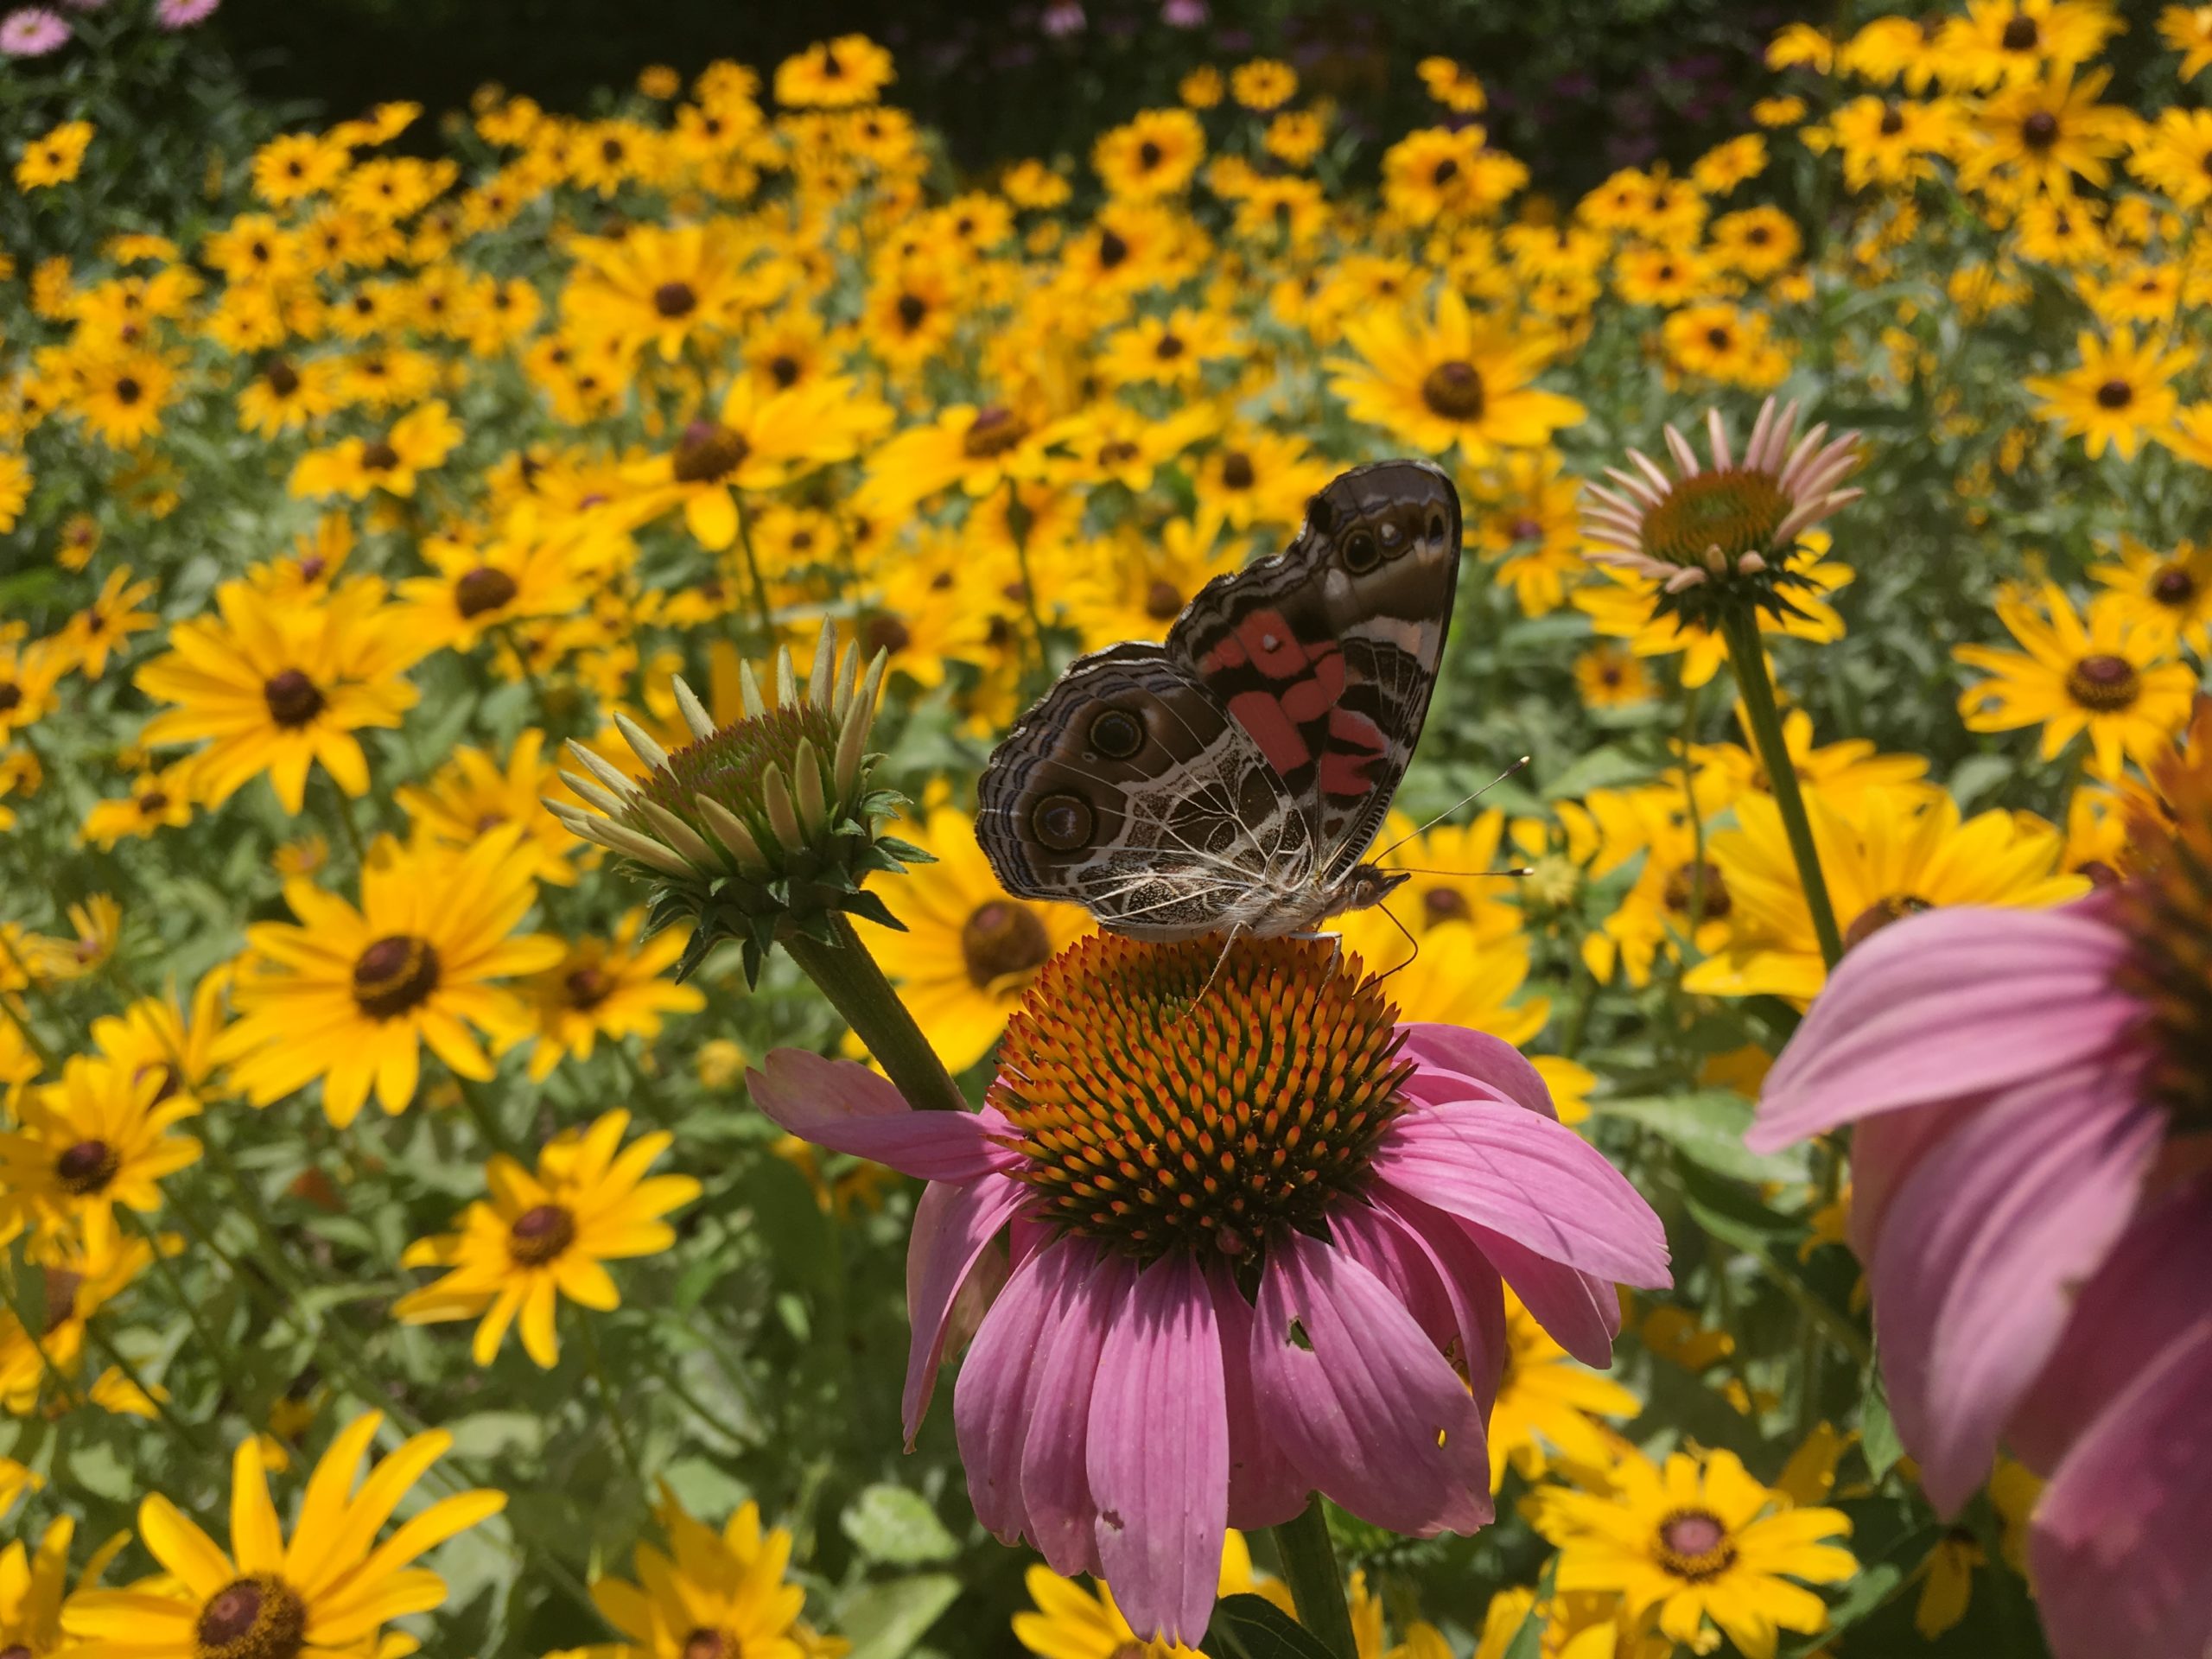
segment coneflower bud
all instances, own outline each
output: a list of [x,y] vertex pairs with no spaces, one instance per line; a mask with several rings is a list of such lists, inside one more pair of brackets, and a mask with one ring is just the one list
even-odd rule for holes
[[741,667],[741,717],[721,727],[680,677],[673,682],[677,705],[694,741],[671,753],[627,717],[615,716],[617,728],[648,772],[641,780],[575,742],[569,748],[583,772],[562,775],[595,812],[549,799],[545,804],[575,834],[619,854],[656,887],[648,918],[654,931],[681,918],[691,920],[694,935],[675,972],[680,981],[723,938],[740,940],[748,982],[756,980],[770,946],[795,934],[834,944],[834,916],[842,912],[898,929],[902,925],[864,884],[868,875],[928,859],[920,849],[880,832],[904,799],[871,779],[877,756],[867,747],[887,658],[880,651],[862,675],[858,644],[848,641],[840,652],[833,626],[825,621],[807,681],[799,681],[788,647],[779,650],[766,693],[749,666]]

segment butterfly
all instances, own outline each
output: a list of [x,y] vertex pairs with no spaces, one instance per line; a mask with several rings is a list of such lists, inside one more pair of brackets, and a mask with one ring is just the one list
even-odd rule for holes
[[1364,861],[1410,760],[1430,702],[1452,607],[1461,546],[1460,502],[1446,473],[1427,462],[1399,459],[1343,473],[1310,499],[1301,531],[1285,551],[1209,582],[1182,611],[1162,644],[1125,643],[1077,658],[997,747],[979,783],[978,840],[1004,888],[1021,897],[1080,903],[1109,931],[1161,942],[1223,931],[1264,938],[1308,931],[1332,915],[1375,906],[1407,877]]

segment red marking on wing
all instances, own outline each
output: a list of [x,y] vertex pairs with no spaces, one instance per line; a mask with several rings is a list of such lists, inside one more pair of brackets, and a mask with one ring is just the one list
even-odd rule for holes
[[1224,669],[1245,666],[1249,659],[1243,648],[1234,636],[1225,636],[1200,658],[1198,665],[1203,674],[1211,676]]
[[1255,690],[1236,694],[1229,702],[1230,713],[1253,738],[1272,766],[1286,776],[1312,760],[1311,751],[1293,719],[1286,712],[1281,700],[1266,692]]
[[1342,694],[1347,672],[1340,652],[1332,645],[1321,652],[1316,653],[1309,673],[1283,691],[1281,701],[1285,712],[1294,721],[1303,723],[1331,714]]
[[1319,785],[1324,794],[1338,797],[1356,797],[1366,794],[1375,786],[1369,768],[1388,754],[1388,742],[1379,727],[1369,716],[1350,709],[1333,708],[1329,713],[1329,747],[1323,755],[1319,770]]
[[1288,679],[1302,675],[1310,662],[1308,652],[1280,611],[1270,609],[1255,612],[1237,623],[1236,635],[1255,667],[1270,678]]

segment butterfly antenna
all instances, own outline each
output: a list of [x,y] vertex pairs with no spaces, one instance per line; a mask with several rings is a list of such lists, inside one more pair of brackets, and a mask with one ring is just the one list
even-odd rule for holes
[[1401,970],[1411,966],[1418,958],[1421,949],[1419,938],[1385,906],[1377,905],[1376,908],[1405,936],[1413,947],[1413,954],[1374,979],[1371,983],[1380,985]]
[[1532,867],[1519,867],[1477,872],[1419,867],[1391,866],[1392,872],[1409,874],[1424,874],[1465,879],[1492,879],[1528,878],[1535,874]]
[[1391,844],[1370,855],[1369,862],[1378,861],[1397,848],[1425,833],[1530,764],[1531,757],[1524,755],[1491,781]]

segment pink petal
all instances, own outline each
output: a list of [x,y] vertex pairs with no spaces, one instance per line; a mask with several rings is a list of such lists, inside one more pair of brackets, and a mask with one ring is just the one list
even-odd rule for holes
[[[1018,1182],[994,1175],[964,1184],[931,1182],[916,1206],[907,1257],[907,1294],[912,1335],[902,1406],[906,1440],[910,1451],[931,1396],[947,1344],[948,1322],[955,1300],[982,1255],[1025,1199],[1026,1189]],[[916,1116],[950,1116],[950,1113]]]
[[1081,1268],[1078,1251],[1049,1248],[1035,1252],[1018,1268],[982,1323],[955,1383],[954,1418],[961,1458],[978,1522],[1007,1544],[1028,1529],[1020,1480],[1023,1452],[1039,1376],[1042,1338],[1068,1294],[1071,1275]]
[[1098,1513],[1090,1496],[1087,1449],[1088,1427],[1095,1382],[1107,1336],[1136,1275],[1128,1260],[1070,1240],[1059,1247],[1074,1255],[1063,1299],[1040,1341],[1037,1357],[1038,1378],[1021,1465],[1023,1501],[1029,1517],[1031,1543],[1062,1576],[1102,1572],[1094,1535]]
[[1470,1099],[1445,1106],[1413,1109],[1396,1119],[1373,1154],[1373,1172],[1392,1186],[1457,1217],[1509,1237],[1537,1254],[1604,1278],[1644,1287],[1669,1285],[1667,1244],[1660,1219],[1631,1184],[1592,1147],[1554,1121],[1487,1100]]
[[2113,973],[2126,947],[2123,935],[2081,908],[2047,912],[1948,907],[1929,912],[1882,930],[1852,950],[1765,1080],[1759,1116],[1745,1139],[1754,1151],[1764,1152],[1875,1113],[1995,1090],[2103,1051],[2139,1016],[2139,1004],[2112,989]]
[[1620,1298],[1612,1283],[1542,1256],[1492,1230],[1462,1223],[1471,1241],[1515,1291],[1536,1321],[1577,1360],[1598,1369],[1609,1369],[1621,1324]]
[[2020,1087],[1997,1100],[1929,1152],[1891,1205],[1871,1262],[1870,1282],[1891,1404],[1903,1443],[1921,1463],[1923,1485],[1940,1513],[1954,1514],[1986,1478],[2002,1427],[2051,1354],[2080,1284],[2098,1267],[2126,1223],[2164,1128],[2162,1115],[2134,1107],[2133,1079],[2093,1063]]
[[1109,1332],[1091,1402],[1086,1452],[1099,1563],[1135,1634],[1194,1645],[1204,1637],[1216,1598],[1227,1518],[1230,1452],[1221,1334],[1204,1272],[1191,1257],[1177,1252],[1141,1271]]
[[1280,1437],[1260,1414],[1255,1397],[1251,1360],[1251,1332],[1255,1312],[1236,1285],[1233,1270],[1217,1257],[1208,1270],[1223,1350],[1230,1451],[1228,1516],[1231,1525],[1248,1529],[1278,1525],[1295,1517],[1306,1507],[1311,1490],[1283,1453]]
[[1329,1244],[1289,1230],[1270,1242],[1252,1332],[1255,1393],[1262,1416],[1281,1437],[1285,1451],[1311,1484],[1362,1519],[1401,1533],[1425,1537],[1441,1530],[1472,1531],[1492,1518],[1484,1421],[1479,1407],[1411,1316],[1376,1276]]
[[2055,1659],[2180,1659],[2212,1651],[2212,1315],[2205,1315],[2175,1335],[2158,1358],[2096,1419],[2042,1494],[2030,1541],[2030,1564]]
[[772,1122],[812,1144],[869,1159],[918,1179],[934,1181],[967,1181],[990,1172],[1018,1167],[1020,1155],[989,1138],[1003,1123],[984,1114],[912,1110],[889,1082],[855,1062],[834,1060],[798,1049],[772,1050],[762,1070],[747,1072],[751,1100]]
[[2176,1332],[2185,1330],[2212,1311],[2212,1181],[2202,1180],[2170,1194],[2134,1220],[2075,1301],[2072,1315],[2041,1376],[2007,1426],[2006,1439],[2014,1454],[2038,1471],[2050,1472],[2110,1402],[2154,1366]]
[[1448,1024],[1408,1023],[1397,1027],[1405,1039],[1400,1054],[1420,1062],[1423,1068],[1446,1071],[1481,1083],[1507,1098],[1547,1117],[1557,1115],[1541,1075],[1516,1047],[1490,1034]]
[[1987,1103],[1986,1097],[1978,1097],[1907,1108],[1876,1116],[1858,1125],[1853,1131],[1850,1150],[1852,1186],[1847,1227],[1850,1243],[1863,1261],[1870,1261],[1890,1204],[1930,1149],[1966,1124]]
[[1452,1217],[1409,1198],[1382,1189],[1373,1209],[1382,1223],[1399,1234],[1427,1261],[1451,1307],[1461,1369],[1486,1417],[1493,1404],[1507,1355],[1503,1288],[1497,1267],[1476,1245],[1469,1229]]

